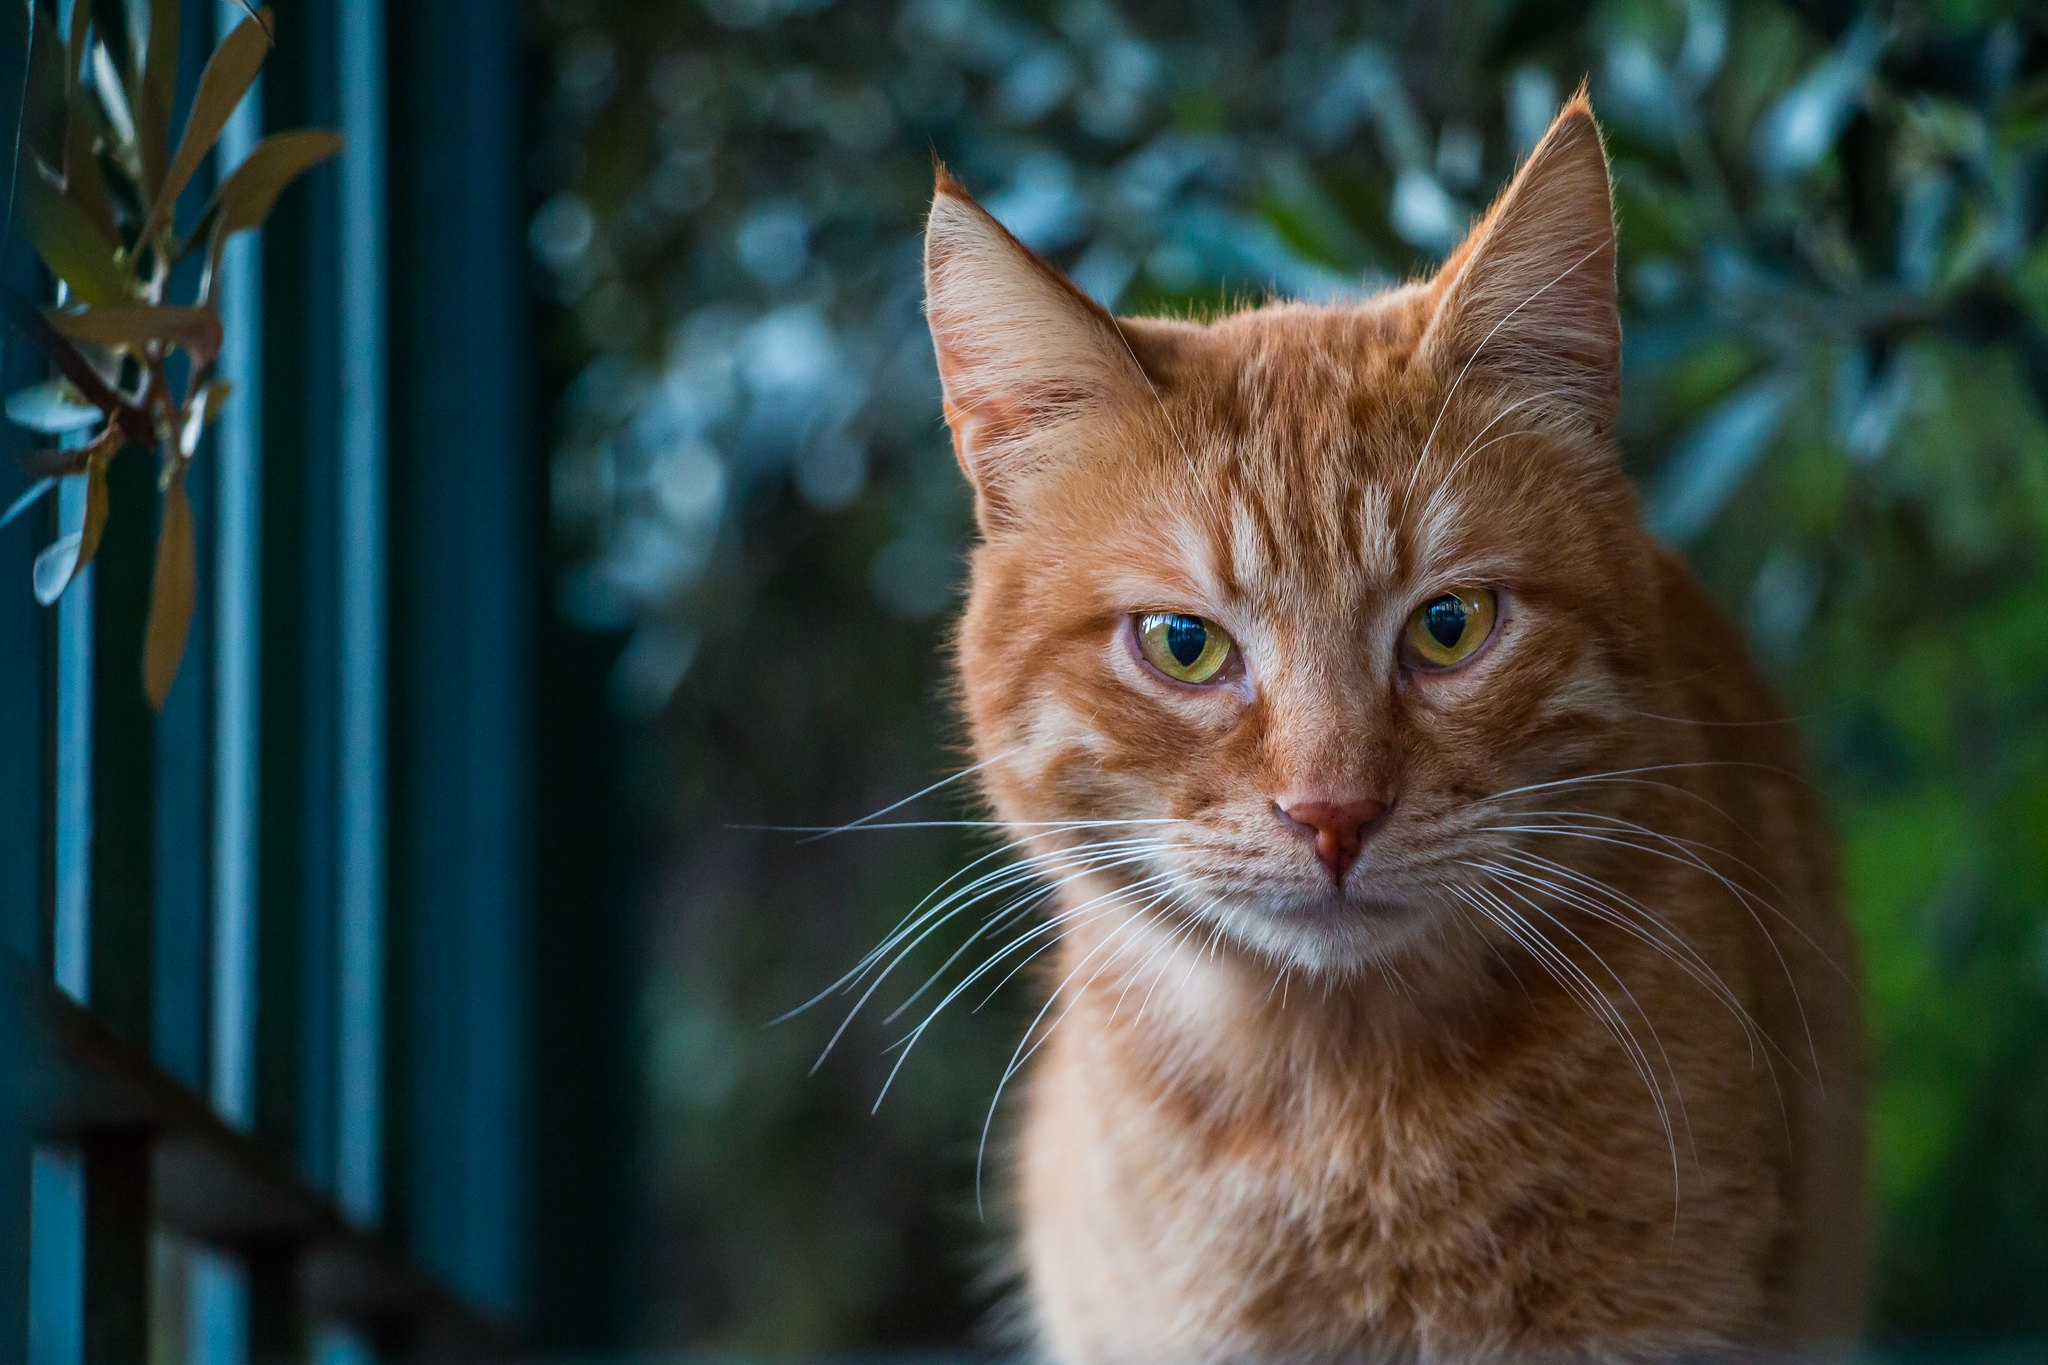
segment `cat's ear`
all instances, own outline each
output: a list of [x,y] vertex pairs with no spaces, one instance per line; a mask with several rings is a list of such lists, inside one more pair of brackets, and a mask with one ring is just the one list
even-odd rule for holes
[[926,308],[943,388],[945,414],[962,467],[975,487],[984,518],[1000,518],[1009,488],[1057,452],[1056,429],[1084,414],[1135,392],[1142,394],[1144,379],[1110,315],[1015,238],[940,167],[925,242]]
[[1471,380],[1503,382],[1562,416],[1604,434],[1611,430],[1620,396],[1620,335],[1615,286],[1615,231],[1607,158],[1583,88],[1565,107],[1499,198],[1431,284],[1439,297],[1422,345],[1425,356],[1453,378],[1471,370]]

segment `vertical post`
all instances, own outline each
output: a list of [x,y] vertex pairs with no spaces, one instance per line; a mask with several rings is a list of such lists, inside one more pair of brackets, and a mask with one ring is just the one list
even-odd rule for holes
[[406,1108],[405,1206],[420,1259],[476,1300],[511,1318],[525,1308],[526,1267],[530,906],[528,620],[540,488],[524,383],[526,312],[519,28],[497,0],[448,0],[408,10],[392,33],[393,106],[404,126],[426,134],[393,147],[393,556],[404,583],[392,629],[403,650],[394,712],[393,885],[406,1073],[393,1088]]
[[[226,340],[219,371],[233,386],[233,399],[215,428],[213,452],[217,470],[215,584],[213,897],[208,1085],[212,1102],[228,1123],[247,1129],[254,1121],[257,938],[261,668],[261,579],[263,282],[260,237],[254,232],[232,237],[224,249],[216,291]],[[240,164],[261,136],[261,80],[224,128],[218,152],[223,168]],[[223,34],[246,16],[238,4],[220,3],[215,20]]]
[[27,1365],[84,1365],[85,1161],[74,1147],[38,1147],[32,1157],[30,1200],[31,1247],[27,1337]]
[[[37,507],[0,530],[0,831],[0,957],[10,952],[25,962],[45,961],[49,767],[46,620],[26,585],[47,516]],[[28,1349],[31,1289],[32,1119],[20,1001],[13,999],[6,975],[0,975],[0,1360],[23,1360]],[[26,85],[30,30],[45,11],[9,5],[0,27],[0,147],[15,144]],[[45,365],[35,349],[0,327],[0,393],[11,393],[44,377]],[[34,443],[28,431],[0,422],[0,509],[5,509],[33,485],[12,463]],[[0,279],[25,296],[39,285],[34,259],[16,232],[0,228]]]
[[148,1359],[151,1188],[148,1136],[143,1133],[116,1131],[91,1134],[81,1141],[84,1163],[83,1365],[132,1365]]
[[[93,566],[88,566],[69,586],[56,608],[53,900],[50,968],[57,986],[82,1004],[91,990],[91,940],[93,789]],[[60,524],[70,524],[81,514],[86,493],[82,479],[65,479],[58,491]]]
[[149,1049],[152,1017],[152,948],[155,883],[156,720],[143,689],[141,665],[154,566],[155,530],[161,514],[155,451],[132,450],[108,467],[109,523],[117,532],[104,538],[91,568],[90,810],[89,1004],[94,1013],[136,1047]]
[[374,1223],[382,1210],[385,828],[385,326],[384,207],[385,194],[383,5],[373,0],[337,4],[340,123],[346,145],[341,159],[340,232],[342,279],[339,322],[342,387],[338,506],[340,518],[339,555],[338,815],[336,1196],[343,1210],[360,1222]]

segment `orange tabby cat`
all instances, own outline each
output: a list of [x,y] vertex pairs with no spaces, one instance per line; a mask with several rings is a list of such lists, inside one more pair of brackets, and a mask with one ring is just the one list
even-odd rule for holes
[[1584,96],[1567,107],[1500,199],[1434,279],[1351,305],[1272,304],[1213,321],[1114,320],[1018,243],[941,171],[927,241],[928,306],[957,453],[976,490],[981,534],[958,652],[965,704],[988,795],[1017,844],[1061,885],[1058,983],[1031,1074],[1017,1170],[1026,1301],[1041,1346],[1058,1361],[1468,1360],[1528,1357],[1623,1358],[1848,1339],[1857,1330],[1864,1274],[1863,1059],[1853,949],[1835,900],[1829,836],[1795,767],[1797,746],[1727,623],[1680,563],[1647,535],[1610,441],[1620,387],[1613,220],[1604,149]]

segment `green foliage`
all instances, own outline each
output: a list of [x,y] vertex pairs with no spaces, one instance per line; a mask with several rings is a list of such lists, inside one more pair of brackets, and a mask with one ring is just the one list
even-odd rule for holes
[[[53,12],[37,2],[27,8],[31,58],[9,202],[18,211],[20,228],[62,291],[56,307],[40,311],[10,294],[4,300],[10,321],[43,351],[60,378],[7,398],[7,418],[46,435],[66,435],[98,424],[100,432],[86,444],[40,453],[37,464],[48,472],[32,494],[67,476],[88,481],[81,523],[60,535],[36,560],[33,587],[45,605],[56,600],[93,558],[106,523],[106,467],[128,444],[157,451],[162,510],[143,655],[143,686],[153,706],[162,706],[180,665],[196,598],[196,560],[185,474],[203,433],[227,397],[228,385],[214,374],[223,334],[211,291],[226,238],[259,227],[289,180],[339,150],[340,138],[326,132],[298,132],[265,139],[222,185],[187,233],[177,231],[177,204],[252,85],[271,47],[270,11],[253,11],[222,40],[203,70],[173,154],[170,139],[179,29],[177,0],[157,0],[140,10],[142,46],[129,5],[76,1],[61,45]],[[192,303],[168,302],[174,266],[192,254],[203,254],[204,268]],[[18,500],[0,521],[10,520],[31,504],[33,496]]]
[[[921,893],[979,850],[923,834],[867,834],[802,848],[719,824],[832,822],[887,804],[946,770],[949,724],[935,652],[969,518],[944,440],[918,300],[917,237],[934,151],[1022,236],[1120,311],[1204,311],[1269,292],[1337,298],[1428,268],[1500,183],[1569,88],[1587,75],[1615,157],[1627,344],[1622,446],[1655,529],[1687,550],[1801,714],[1819,778],[1843,832],[1846,881],[1868,963],[1881,1078],[1876,1115],[1880,1330],[1893,1339],[2026,1336],[2048,1328],[2048,856],[2048,236],[2048,33],[2035,9],[1986,3],[1864,8],[1756,0],[1295,4],[813,0],[550,0],[553,77],[536,165],[547,195],[531,239],[560,307],[564,376],[554,512],[564,541],[585,557],[562,596],[579,620],[633,630],[618,677],[621,702],[659,720],[668,760],[648,767],[648,797],[677,834],[647,1005],[659,1122],[649,1138],[667,1275],[657,1334],[807,1345],[914,1339],[953,1331],[982,1228],[952,1209],[1018,1018],[963,1017],[926,1040],[874,1119],[863,1113],[891,1059],[868,1012],[815,1079],[800,1074],[837,1017],[756,1030],[849,968]],[[965,935],[949,926],[905,972],[919,982]]]

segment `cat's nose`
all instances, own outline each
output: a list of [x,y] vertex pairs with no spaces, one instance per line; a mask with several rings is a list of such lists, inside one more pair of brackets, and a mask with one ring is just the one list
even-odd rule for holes
[[1372,798],[1350,801],[1331,801],[1316,799],[1292,800],[1284,798],[1275,801],[1275,809],[1282,818],[1305,834],[1313,834],[1317,857],[1330,872],[1334,881],[1340,883],[1362,851],[1365,841],[1387,812],[1388,803]]

